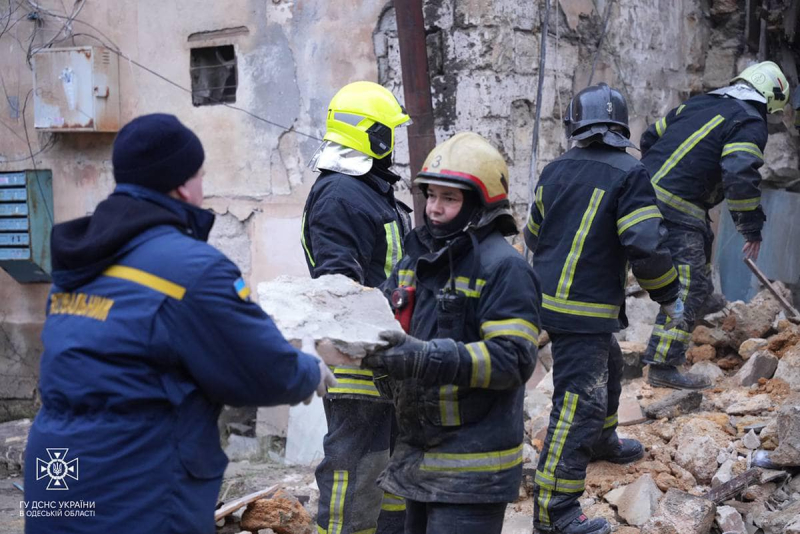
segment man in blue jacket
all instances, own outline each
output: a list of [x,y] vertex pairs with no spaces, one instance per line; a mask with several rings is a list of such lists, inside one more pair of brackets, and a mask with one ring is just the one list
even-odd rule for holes
[[201,208],[204,150],[198,137],[171,115],[155,114],[136,118],[120,131],[112,149],[116,189],[91,215],[54,226],[52,237],[53,286],[47,304],[39,385],[42,403],[27,444],[25,473],[26,533],[116,532],[121,533],[214,533],[213,513],[227,460],[221,448],[216,421],[222,405],[269,405],[299,403],[336,382],[319,360],[292,347],[261,308],[249,299],[250,291],[235,264],[206,242],[214,216]]

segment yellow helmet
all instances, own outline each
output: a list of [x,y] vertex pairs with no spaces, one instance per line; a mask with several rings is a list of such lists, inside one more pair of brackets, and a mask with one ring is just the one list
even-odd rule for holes
[[391,153],[394,147],[394,128],[410,120],[405,110],[390,91],[376,83],[365,81],[359,81],[347,85],[338,91],[329,104],[326,123],[326,133],[323,140],[331,141],[358,151],[377,159],[381,159]]
[[505,160],[498,150],[480,135],[470,132],[463,132],[457,134],[434,148],[427,157],[420,172],[415,179],[415,184],[433,184],[472,190],[477,192],[485,208],[505,207],[509,206],[508,195],[508,180],[509,172]]
[[744,80],[765,97],[767,101],[767,112],[774,113],[782,110],[789,100],[790,92],[789,84],[787,79],[777,64],[770,61],[766,61],[749,66],[731,81],[731,84],[739,80]]

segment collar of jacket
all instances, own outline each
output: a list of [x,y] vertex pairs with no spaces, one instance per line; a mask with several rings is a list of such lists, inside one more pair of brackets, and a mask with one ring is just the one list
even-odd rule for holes
[[352,176],[361,176],[367,174],[373,167],[373,158],[365,154],[351,148],[329,141],[324,141],[312,157],[308,165],[313,171],[318,172],[322,170],[326,170]]
[[737,99],[737,100],[752,101],[758,102],[762,104],[767,104],[767,99],[758,91],[746,84],[739,83],[733,85],[724,87],[710,92],[707,94],[714,95],[725,96]]
[[201,241],[207,241],[215,220],[214,214],[209,210],[200,208],[145,187],[132,184],[118,184],[111,195],[124,195],[154,203],[170,211],[182,219],[185,225],[187,234]]

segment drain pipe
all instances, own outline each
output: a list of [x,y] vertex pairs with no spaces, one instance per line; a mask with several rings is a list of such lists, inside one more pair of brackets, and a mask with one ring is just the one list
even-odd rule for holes
[[[428,153],[434,148],[436,143],[427,55],[427,49],[422,4],[422,0],[399,0],[393,2],[396,16],[405,104],[406,109],[413,122],[407,129],[410,161],[410,172],[412,180],[420,170]],[[416,186],[412,186],[415,225],[422,225],[425,205],[425,198]]]

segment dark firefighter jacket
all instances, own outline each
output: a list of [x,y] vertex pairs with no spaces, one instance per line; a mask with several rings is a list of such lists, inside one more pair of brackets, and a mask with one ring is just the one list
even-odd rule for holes
[[542,325],[547,331],[571,333],[594,333],[613,332],[628,325],[624,310],[627,263],[640,283],[658,303],[667,303],[678,297],[679,288],[678,275],[664,242],[667,235],[646,170],[636,159],[621,150],[594,142],[589,147],[572,149],[546,166],[541,174],[530,216],[524,232],[526,243],[533,253],[535,268],[542,281]]
[[[457,342],[459,359],[448,363],[457,367],[455,383],[424,388],[416,379],[391,381],[399,427],[398,441],[380,484],[386,491],[421,502],[469,503],[510,502],[517,498],[522,466],[524,385],[534,370],[538,335],[540,291],[537,277],[522,256],[507,243],[500,233],[488,227],[478,231],[479,244],[475,250],[469,237],[462,234],[447,247],[439,248],[424,225],[409,233],[406,243],[406,254],[384,286],[386,293],[399,286],[414,286],[416,291],[410,334],[422,340],[449,338]],[[454,286],[456,298],[445,304],[436,302],[440,291]]]
[[648,169],[664,217],[673,222],[702,229],[707,227],[707,210],[726,199],[730,213],[739,232],[748,240],[760,241],[765,217],[760,204],[761,195],[759,187],[761,177],[758,169],[763,165],[763,153],[768,137],[764,106],[724,96],[707,94],[691,98],[649,127],[641,137],[642,162]]
[[55,534],[111,531],[130,534],[147,532],[212,534],[215,530],[213,515],[227,459],[221,448],[216,422],[222,405],[269,405],[297,403],[313,393],[319,381],[318,360],[291,347],[261,308],[247,298],[249,291],[235,265],[205,240],[214,218],[210,213],[137,186],[122,185],[90,216],[54,226],[52,240],[54,274],[42,336],[44,347],[39,388],[43,405],[33,424],[26,450],[25,501],[85,502],[93,508],[94,517],[39,517],[26,520],[26,532]]
[[[389,172],[374,168],[368,174],[356,177],[334,172],[323,170],[309,193],[303,213],[301,241],[310,275],[314,278],[328,274],[342,274],[367,287],[377,287],[385,281],[403,254],[403,237],[410,229],[409,208],[396,199],[390,182],[399,178]],[[328,394],[333,397],[386,402],[372,383],[372,371],[347,366],[336,366],[333,372],[340,381],[339,386],[328,390]]]

